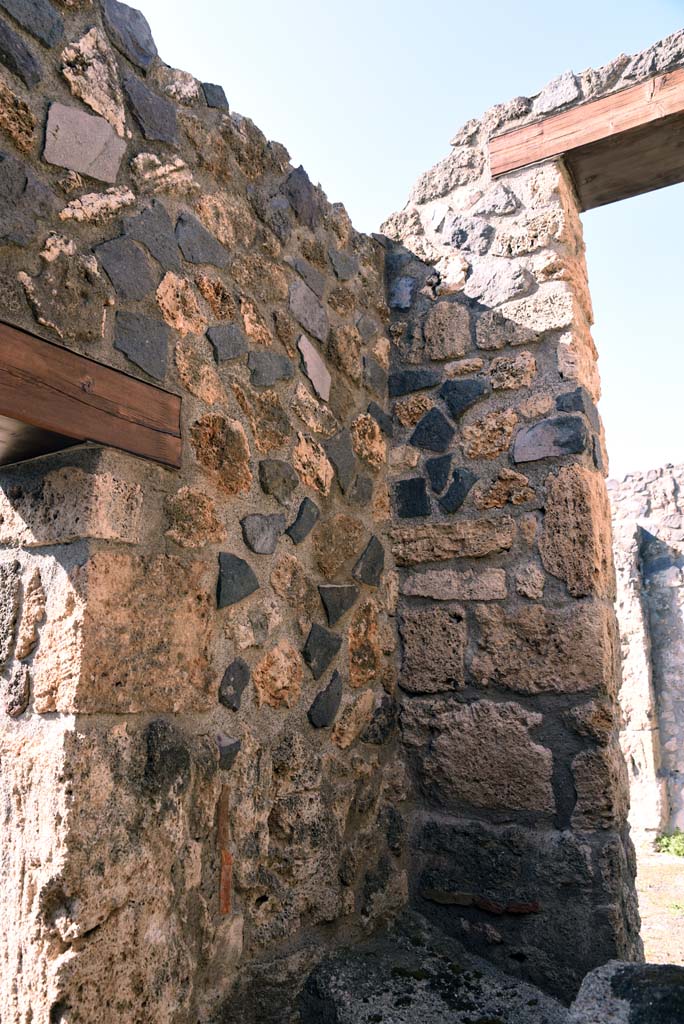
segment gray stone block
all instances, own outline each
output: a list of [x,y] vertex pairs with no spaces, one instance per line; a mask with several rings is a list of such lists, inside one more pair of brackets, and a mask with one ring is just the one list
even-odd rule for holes
[[326,670],[339,651],[342,643],[341,637],[314,622],[311,628],[303,652],[303,658],[311,670],[315,679],[319,678]]
[[33,88],[39,83],[42,77],[42,71],[39,63],[32,51],[6,21],[0,19],[0,62],[11,72],[19,77],[28,88]]
[[230,606],[241,601],[259,589],[259,583],[255,574],[247,562],[235,555],[222,552],[219,556],[219,575],[217,593],[217,605],[219,609]]
[[331,247],[328,251],[329,257],[338,280],[345,281],[349,280],[357,274],[359,269],[359,264],[358,260],[353,254],[340,250]]
[[164,380],[167,368],[168,352],[172,339],[172,332],[166,324],[159,320],[137,314],[119,311],[116,315],[114,345],[116,349],[124,353],[126,357],[158,381]]
[[313,231],[320,222],[322,217],[322,200],[317,191],[312,184],[304,168],[300,166],[290,173],[284,185],[283,190],[300,221]]
[[141,12],[117,0],[103,0],[103,11],[105,27],[113,43],[129,60],[143,71],[147,70],[157,55],[157,51],[148,22]]
[[260,460],[259,467],[259,479],[261,487],[264,493],[272,495],[280,504],[286,504],[299,484],[299,478],[293,467],[287,461],[275,459]]
[[208,107],[226,110],[229,110],[229,105],[224,90],[222,86],[210,83],[202,83],[202,88],[205,98]]
[[62,38],[64,27],[63,20],[48,0],[0,0],[0,6],[16,20],[18,24],[47,47],[52,47]]
[[341,702],[343,687],[342,679],[339,673],[335,670],[327,687],[318,693],[307,713],[311,725],[315,728],[326,728],[333,724]]
[[124,74],[123,79],[123,86],[133,114],[145,138],[151,141],[162,141],[174,146],[178,144],[178,132],[176,108],[174,104],[153,92],[135,74]]
[[238,358],[248,351],[247,340],[241,328],[236,324],[219,325],[208,329],[207,335],[214,351],[216,362],[220,364]]
[[418,423],[410,439],[410,444],[416,447],[440,453],[446,451],[453,439],[455,432],[439,409],[433,408],[426,413]]
[[226,267],[229,262],[229,256],[223,245],[191,214],[184,212],[179,216],[175,230],[176,239],[185,259],[195,264],[209,264],[219,267]]
[[52,103],[49,108],[43,156],[47,162],[110,183],[115,182],[126,148],[126,141],[120,138],[104,118],[87,114],[79,109],[58,103]]
[[286,523],[284,513],[266,515],[262,514],[252,514],[245,517],[241,520],[242,535],[245,543],[255,554],[273,554],[276,548],[278,540],[285,530]]
[[305,497],[301,503],[295,520],[286,532],[291,539],[296,546],[305,539],[314,527],[320,516],[320,510],[310,498]]
[[318,590],[325,608],[328,624],[332,626],[350,610],[357,601],[359,594],[359,588],[353,585],[319,585]]
[[290,360],[285,356],[279,353],[266,350],[254,350],[249,353],[248,360],[248,366],[250,370],[252,384],[258,387],[270,387],[278,381],[292,379],[294,375],[294,368]]
[[118,298],[126,301],[142,299],[153,291],[162,279],[158,269],[144,249],[130,238],[122,236],[104,243],[94,249],[97,257],[114,287]]
[[57,203],[54,195],[33,173],[28,167],[14,157],[0,153],[0,241],[13,243],[22,246],[28,245],[35,240],[41,229],[41,220],[49,218],[55,211]]
[[513,448],[513,460],[517,463],[535,461],[546,458],[556,458],[571,454],[579,454],[589,449],[591,440],[589,429],[584,418],[578,415],[559,415],[539,422],[520,430],[515,438]]
[[325,341],[329,328],[328,318],[324,308],[315,294],[303,280],[297,280],[290,285],[289,294],[289,303],[291,312],[303,327],[311,334],[320,341]]
[[125,235],[143,244],[165,270],[179,271],[181,267],[181,257],[174,231],[174,225],[164,205],[158,200],[153,200],[152,205],[137,216],[124,220],[123,225]]
[[332,438],[324,443],[325,451],[336,472],[339,485],[342,492],[346,493],[353,481],[356,470],[356,461],[353,449],[350,432],[346,429],[339,432]]
[[388,382],[389,393],[390,397],[398,397],[421,390],[433,387],[440,383],[441,375],[438,371],[426,369],[393,372],[389,375]]
[[237,658],[227,668],[221,681],[219,689],[219,702],[227,708],[233,711],[239,710],[243,693],[250,680],[250,668],[242,658]]
[[374,587],[379,586],[384,568],[384,548],[376,536],[372,536],[365,549],[352,570],[352,577],[358,581]]

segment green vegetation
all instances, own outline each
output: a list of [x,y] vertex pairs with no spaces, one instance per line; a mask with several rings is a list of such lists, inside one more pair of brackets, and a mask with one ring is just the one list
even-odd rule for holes
[[677,856],[684,857],[684,832],[678,828],[672,833],[666,833],[657,837],[655,844],[657,851],[663,853],[669,853]]

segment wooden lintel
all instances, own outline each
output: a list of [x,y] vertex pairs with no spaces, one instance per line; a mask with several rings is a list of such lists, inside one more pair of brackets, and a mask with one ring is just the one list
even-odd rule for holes
[[684,68],[679,68],[617,92],[580,105],[493,137],[490,141],[491,176],[495,177],[548,159],[564,158],[574,180],[581,208],[586,210],[684,180],[684,150],[682,128],[684,121]]
[[178,396],[11,326],[0,322],[0,464],[52,450],[71,443],[88,441],[109,445],[172,467],[179,467],[181,456],[180,416],[181,400]]

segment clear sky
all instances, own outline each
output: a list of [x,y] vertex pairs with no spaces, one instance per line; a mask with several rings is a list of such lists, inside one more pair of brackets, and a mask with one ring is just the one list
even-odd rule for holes
[[[224,87],[232,108],[252,118],[268,137],[286,144],[294,164],[303,163],[314,182],[319,180],[331,201],[343,201],[359,230],[373,231],[389,213],[402,207],[417,176],[449,152],[448,140],[462,123],[499,101],[534,93],[563,70],[602,65],[622,52],[633,53],[684,26],[684,0],[576,0],[569,6],[542,0],[446,0],[433,4],[395,0],[191,0],[127,0],[147,14],[162,60]],[[604,398],[600,406],[606,426],[612,475],[673,462],[684,463],[684,330],[681,313],[684,223],[684,185],[587,213],[584,217]]]

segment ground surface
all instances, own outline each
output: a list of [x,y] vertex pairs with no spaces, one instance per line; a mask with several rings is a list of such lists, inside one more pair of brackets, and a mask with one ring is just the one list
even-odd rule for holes
[[641,932],[644,944],[646,961],[652,963],[667,963],[684,965],[684,858],[668,854],[644,853],[638,853],[638,867],[637,884],[642,925]]

